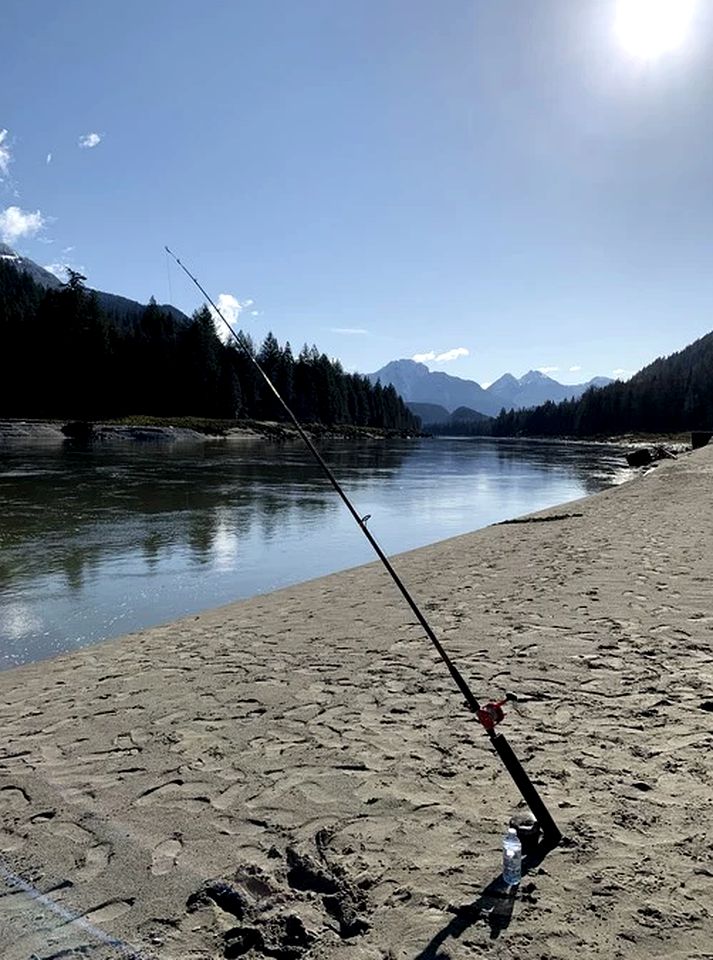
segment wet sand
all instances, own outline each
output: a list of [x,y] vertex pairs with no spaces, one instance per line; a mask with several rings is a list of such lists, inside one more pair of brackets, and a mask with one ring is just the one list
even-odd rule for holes
[[713,598],[713,448],[705,448],[604,493],[400,556],[396,565],[480,698],[516,692],[520,708],[508,711],[504,728],[568,839],[527,875],[513,899],[490,895],[500,867],[500,839],[519,796],[407,608],[379,565],[368,565],[0,675],[0,941],[3,959],[130,956],[202,960],[227,957],[366,960],[470,960],[486,956],[534,960],[585,958],[704,958],[713,956]]

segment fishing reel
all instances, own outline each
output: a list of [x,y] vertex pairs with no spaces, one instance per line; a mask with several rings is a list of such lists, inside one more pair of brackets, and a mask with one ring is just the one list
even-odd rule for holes
[[490,732],[504,719],[506,715],[503,709],[504,705],[509,702],[517,702],[517,695],[507,692],[503,700],[492,700],[479,707],[477,715],[479,721],[486,731]]

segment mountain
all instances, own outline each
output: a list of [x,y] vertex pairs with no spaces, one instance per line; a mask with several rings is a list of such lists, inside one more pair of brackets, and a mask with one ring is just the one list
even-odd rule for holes
[[17,269],[30,275],[34,282],[45,288],[60,288],[62,285],[61,281],[53,274],[49,271],[41,267],[33,261],[18,254],[10,247],[4,243],[0,243],[0,260],[13,266]]
[[468,407],[479,413],[493,416],[498,414],[503,405],[475,382],[455,377],[439,371],[430,371],[426,365],[409,359],[400,359],[389,363],[379,370],[367,376],[371,383],[381,382],[383,386],[391,383],[405,401],[440,405],[450,411],[462,406]]
[[464,406],[459,407],[451,413],[444,406],[414,402],[406,402],[407,409],[420,418],[422,428],[427,431],[433,429],[440,434],[448,434],[451,428],[454,433],[460,434],[464,432],[470,435],[489,434],[493,418]]
[[485,389],[474,381],[466,380],[438,371],[430,371],[426,365],[409,359],[393,360],[374,373],[366,375],[373,384],[380,380],[383,386],[391,383],[407,403],[438,405],[450,412],[462,406],[488,416],[496,416],[503,407],[509,410],[537,406],[548,401],[558,402],[567,399],[576,399],[592,386],[600,387],[612,382],[608,377],[597,377],[585,383],[565,386],[538,371],[531,370],[518,379],[508,372]]
[[486,415],[480,413],[467,407],[462,406],[453,411],[450,415],[450,421],[453,425],[457,424],[483,425],[492,422],[492,418]]
[[613,383],[612,379],[605,377],[596,377],[585,383],[570,385],[562,384],[537,370],[531,370],[518,379],[510,374],[505,374],[489,386],[486,390],[501,400],[501,407],[516,409],[535,407],[549,401],[556,403],[568,399],[578,399],[589,387],[600,387]]
[[510,399],[520,388],[520,383],[512,374],[506,373],[492,383],[486,388],[488,392],[502,400],[503,404],[507,404]]
[[435,404],[412,402],[406,402],[406,405],[411,412],[420,418],[423,427],[435,423],[444,423],[450,420],[450,413],[445,407]]
[[[64,285],[53,273],[39,265],[30,259],[22,256],[4,243],[0,243],[0,262],[8,263],[20,271],[29,274],[35,283],[44,288],[57,289]],[[141,317],[146,305],[122,296],[95,290],[100,306],[116,320],[125,322]],[[188,323],[189,319],[185,314],[170,304],[159,305],[161,310],[171,315],[173,319],[181,323]]]
[[557,436],[586,437],[613,436],[631,433],[678,433],[698,430],[713,431],[713,331],[678,352],[654,361],[625,382],[615,381],[598,389],[587,392],[578,399],[546,404],[537,408],[511,411],[500,416],[492,423],[492,435]]

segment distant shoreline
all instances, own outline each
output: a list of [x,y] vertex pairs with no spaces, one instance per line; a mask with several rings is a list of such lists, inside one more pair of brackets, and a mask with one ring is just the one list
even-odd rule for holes
[[[102,443],[204,443],[219,440],[238,441],[270,440],[279,442],[300,439],[292,424],[248,419],[234,421],[184,417],[128,417],[117,420],[97,421],[38,420],[32,419],[0,419],[0,445],[18,443],[58,444],[81,440]],[[650,445],[665,445],[677,453],[690,449],[691,433],[657,433],[589,437],[465,437],[456,434],[441,437],[449,439],[472,439],[608,445],[631,447]],[[305,429],[313,439],[361,441],[379,441],[401,439],[429,438],[433,436],[426,430],[421,433],[352,425],[337,425],[305,424]]]
[[[119,443],[200,443],[220,441],[234,442],[239,441],[270,440],[279,442],[300,439],[293,425],[271,421],[239,420],[234,421],[214,420],[199,418],[173,418],[131,417],[117,420],[91,422],[87,421],[14,419],[0,420],[0,446],[7,444],[62,444],[66,442]],[[311,437],[321,439],[359,441],[379,441],[420,437],[424,434],[380,428],[349,425],[326,426],[319,424],[305,424],[305,429]]]

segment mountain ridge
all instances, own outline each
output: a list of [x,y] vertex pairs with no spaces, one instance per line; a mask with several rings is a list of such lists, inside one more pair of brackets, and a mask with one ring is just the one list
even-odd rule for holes
[[405,401],[435,404],[446,408],[449,413],[462,406],[490,416],[498,415],[502,406],[487,391],[474,381],[458,378],[440,371],[431,371],[425,364],[407,359],[400,359],[387,364],[379,370],[366,376],[374,384],[380,379],[383,385],[392,384]]
[[504,412],[491,424],[492,436],[589,437],[613,436],[625,434],[677,433],[701,430],[705,434],[713,429],[713,330],[680,350],[666,356],[659,357],[625,381],[618,380],[599,389],[586,392],[577,400],[545,405],[538,408]]
[[503,408],[516,410],[539,406],[547,401],[558,402],[568,399],[577,399],[592,387],[601,387],[613,382],[609,377],[595,377],[585,383],[569,385],[562,384],[538,370],[529,370],[519,378],[510,373],[505,373],[486,388],[474,381],[456,377],[441,371],[431,371],[425,364],[404,358],[389,362],[383,367],[367,376],[372,383],[379,381],[384,385],[391,383],[406,403],[431,404],[445,408],[450,414],[459,407],[466,407],[485,416],[497,416]]
[[[29,258],[22,256],[7,244],[0,242],[0,261],[8,263],[15,267],[18,271],[26,273],[40,286],[47,289],[58,289],[64,286],[63,282],[53,273]],[[144,311],[146,304],[118,294],[87,288],[91,292],[95,293],[102,308],[108,313],[122,320],[138,318]],[[158,304],[159,308],[180,323],[189,323],[189,318],[177,308],[169,304]]]

